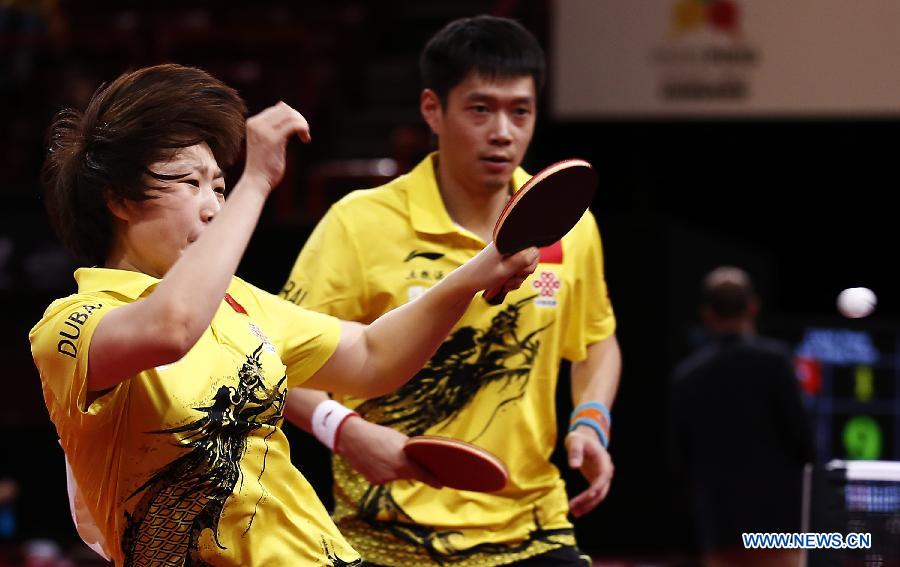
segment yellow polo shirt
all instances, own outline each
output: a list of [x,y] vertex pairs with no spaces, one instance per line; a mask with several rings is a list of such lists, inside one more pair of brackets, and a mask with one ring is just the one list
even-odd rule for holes
[[[339,399],[369,420],[392,427],[408,435],[433,434],[454,437],[480,445],[500,457],[510,469],[510,482],[504,490],[489,494],[432,488],[418,482],[400,481],[380,487],[370,485],[340,457],[334,457],[336,524],[367,561],[395,566],[417,566],[442,563],[458,565],[498,565],[525,558],[565,545],[575,545],[565,489],[557,469],[548,461],[556,441],[555,392],[560,359],[583,360],[588,346],[613,334],[616,324],[604,281],[601,247],[596,223],[589,211],[559,245],[542,250],[542,261],[533,275],[500,306],[491,306],[478,297],[426,367],[396,392],[373,400]],[[408,174],[376,189],[353,192],[330,208],[305,245],[280,295],[301,305],[345,319],[367,322],[415,297],[481,250],[486,244],[474,234],[454,224],[443,205],[434,174],[433,153]],[[519,188],[529,177],[521,168],[514,173],[513,183]]]
[[76,270],[79,293],[53,302],[30,334],[33,356],[41,377],[45,401],[86,504],[105,541],[104,547],[118,565],[350,565],[360,557],[343,539],[309,484],[290,462],[288,444],[281,428],[286,387],[302,384],[328,360],[339,342],[339,323],[335,318],[301,309],[235,278],[209,327],[188,354],[177,362],[143,371],[90,401],[85,387],[91,337],[101,319],[112,310],[150,295],[160,280],[132,271],[93,268]]

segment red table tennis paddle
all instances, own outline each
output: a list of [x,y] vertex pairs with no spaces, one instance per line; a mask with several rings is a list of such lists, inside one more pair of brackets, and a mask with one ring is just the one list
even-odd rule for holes
[[403,448],[404,452],[408,458],[427,470],[446,487],[479,492],[492,492],[504,488],[508,480],[508,472],[503,462],[493,454],[472,444],[452,438],[437,436],[422,435],[409,438]]
[[[581,159],[569,159],[558,162],[539,171],[512,196],[500,214],[493,230],[493,238],[497,250],[505,256],[510,255],[532,246],[541,247],[548,246],[558,241],[574,227],[592,202],[597,187],[597,175],[590,163]],[[485,291],[483,296],[492,306],[502,303],[506,295],[500,288]]]

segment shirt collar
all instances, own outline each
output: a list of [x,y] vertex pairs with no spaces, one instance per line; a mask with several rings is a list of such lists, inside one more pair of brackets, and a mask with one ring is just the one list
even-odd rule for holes
[[[454,223],[446,209],[439,190],[435,173],[435,161],[438,156],[437,152],[433,152],[420,162],[407,176],[407,193],[411,222],[414,229],[418,232],[433,234],[442,234],[459,233],[472,237],[471,233]],[[517,191],[531,176],[519,166],[513,173],[512,183]]]
[[458,232],[458,228],[452,220],[447,211],[440,194],[435,174],[437,152],[433,152],[420,162],[408,175],[408,186],[407,193],[411,222],[415,231],[432,234],[445,234]]
[[76,270],[74,276],[78,284],[79,293],[100,292],[113,292],[133,300],[140,298],[150,288],[158,284],[161,280],[140,272],[125,270],[93,267],[91,268],[80,268]]

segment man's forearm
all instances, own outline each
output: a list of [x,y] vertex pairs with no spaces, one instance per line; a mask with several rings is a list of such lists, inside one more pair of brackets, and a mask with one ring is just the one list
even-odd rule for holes
[[571,364],[571,378],[572,398],[574,407],[586,402],[595,401],[600,402],[611,408],[616,395],[620,379],[622,362],[620,349],[615,334],[588,347],[588,357],[584,360]]
[[311,418],[316,408],[320,403],[329,399],[327,394],[320,391],[297,387],[287,389],[284,416],[289,422],[307,432],[312,434]]

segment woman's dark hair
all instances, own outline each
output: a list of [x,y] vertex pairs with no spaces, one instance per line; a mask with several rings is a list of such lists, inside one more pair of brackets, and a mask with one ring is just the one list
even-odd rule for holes
[[484,15],[454,20],[434,35],[427,43],[420,57],[419,64],[424,87],[435,92],[444,106],[450,91],[464,80],[473,70],[485,78],[511,78],[532,75],[537,91],[543,87],[546,67],[544,53],[534,36],[519,23],[510,19]]
[[104,264],[114,236],[112,217],[107,205],[108,197],[139,201],[149,199],[144,176],[150,164],[167,159],[178,149],[206,142],[221,168],[230,165],[238,155],[245,130],[246,107],[237,92],[201,69],[173,64],[166,64],[141,69],[123,74],[110,84],[99,87],[84,112],[66,109],[57,114],[48,132],[49,152],[42,171],[45,204],[52,224],[63,243],[80,259],[96,265]]

